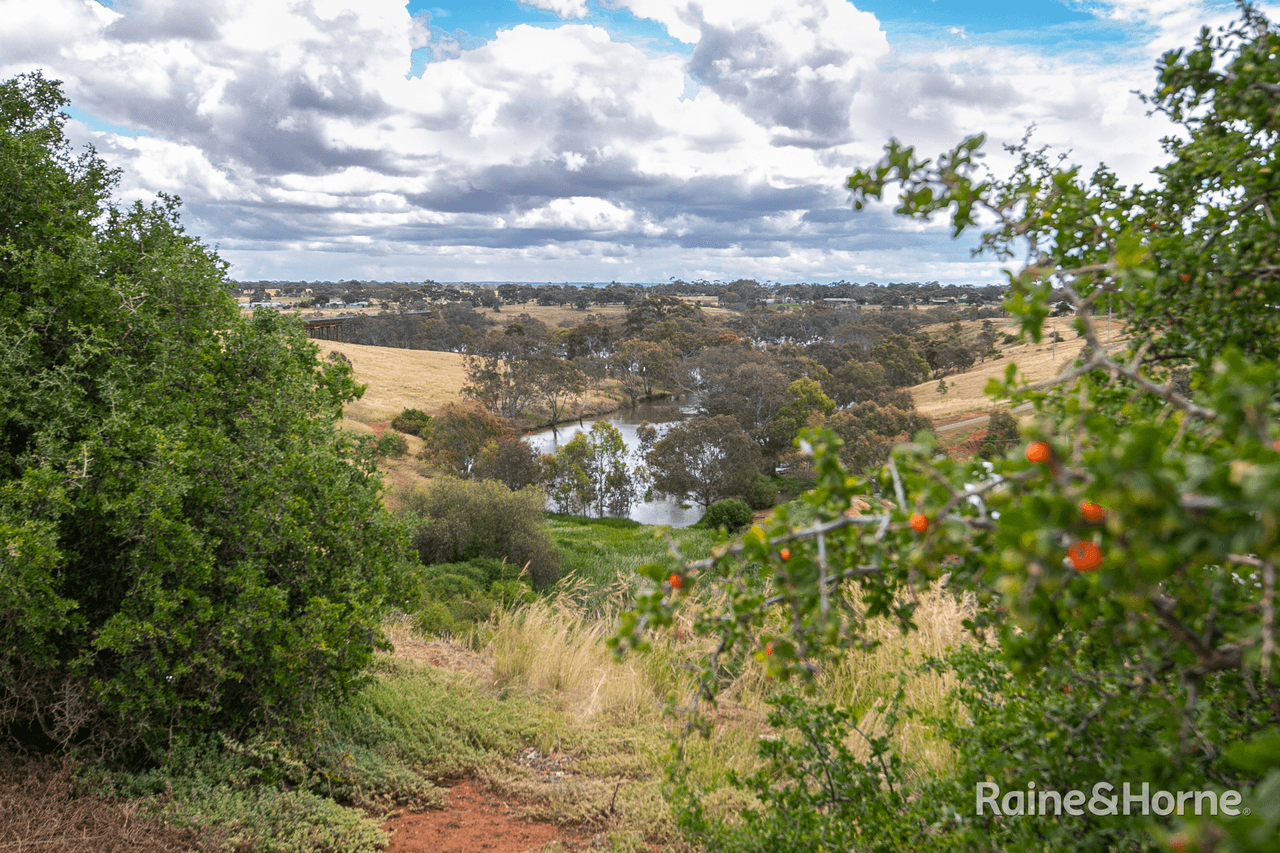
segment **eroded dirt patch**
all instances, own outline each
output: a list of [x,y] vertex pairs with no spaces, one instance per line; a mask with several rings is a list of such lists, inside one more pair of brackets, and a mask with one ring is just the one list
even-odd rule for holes
[[557,848],[565,852],[596,849],[596,836],[583,835],[549,823],[531,821],[521,817],[524,807],[520,803],[500,798],[486,791],[475,781],[464,781],[450,789],[445,810],[400,815],[388,821],[383,827],[392,833],[387,853],[527,853]]

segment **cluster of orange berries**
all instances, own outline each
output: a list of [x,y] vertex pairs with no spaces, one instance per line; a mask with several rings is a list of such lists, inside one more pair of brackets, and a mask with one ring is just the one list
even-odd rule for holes
[[[1094,571],[1102,565],[1103,557],[1101,549],[1093,543],[1085,540],[1078,540],[1067,549],[1067,559],[1077,571],[1084,572]],[[1034,464],[1050,463],[1053,457],[1052,449],[1048,443],[1043,441],[1035,441],[1028,444],[1025,457]],[[1103,506],[1091,501],[1083,501],[1080,505],[1081,515],[1087,524],[1094,525],[1103,523],[1107,516],[1107,511]]]

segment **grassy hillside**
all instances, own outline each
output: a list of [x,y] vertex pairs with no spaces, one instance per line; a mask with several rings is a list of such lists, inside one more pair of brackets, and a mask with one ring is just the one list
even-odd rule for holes
[[317,340],[323,353],[340,352],[351,361],[358,381],[367,385],[363,398],[347,407],[346,418],[365,423],[386,421],[407,408],[418,408],[431,413],[449,402],[460,400],[467,378],[462,354],[421,350],[396,349]]
[[[982,391],[990,378],[1002,378],[1011,361],[1017,364],[1020,376],[1032,383],[1048,380],[1070,365],[1082,351],[1084,342],[1065,321],[1059,321],[1058,332],[1064,339],[1055,346],[1051,340],[1053,329],[1052,320],[1046,327],[1046,334],[1041,343],[1000,344],[1000,340],[1005,334],[1017,335],[1016,321],[996,321],[997,340],[996,348],[1002,352],[1002,357],[976,364],[967,372],[946,376],[947,394],[938,394],[938,380],[929,380],[909,388],[918,411],[933,420],[943,422],[968,414],[983,414],[990,410],[992,402]],[[1122,351],[1130,340],[1118,321],[1114,325],[1107,350],[1112,353]],[[971,341],[980,329],[981,320],[962,321],[962,339]],[[943,336],[949,328],[949,323],[923,327],[923,331],[935,336]],[[1107,344],[1106,321],[1104,317],[1099,324],[1102,340]]]

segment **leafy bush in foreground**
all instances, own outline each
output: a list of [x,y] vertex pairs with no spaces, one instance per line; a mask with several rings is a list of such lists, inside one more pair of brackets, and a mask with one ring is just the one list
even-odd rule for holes
[[213,730],[243,733],[262,727],[304,728],[318,704],[354,693],[381,639],[380,618],[407,562],[404,531],[383,511],[372,448],[336,430],[343,404],[361,393],[346,362],[322,362],[296,322],[265,310],[245,319],[227,294],[224,262],[181,229],[176,199],[118,209],[106,203],[117,176],[91,151],[76,156],[63,135],[65,101],[56,82],[26,74],[0,85],[0,405],[0,724],[42,745],[79,746],[130,756],[163,750],[189,733]]

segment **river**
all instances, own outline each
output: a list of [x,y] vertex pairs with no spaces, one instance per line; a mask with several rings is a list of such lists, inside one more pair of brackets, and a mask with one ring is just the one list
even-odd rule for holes
[[[694,413],[694,404],[686,398],[642,403],[632,410],[622,410],[606,417],[561,426],[536,432],[526,436],[526,440],[538,453],[554,453],[558,446],[569,441],[577,434],[590,429],[597,420],[608,422],[618,429],[629,451],[631,465],[643,464],[638,453],[637,427],[646,421],[656,428],[660,435],[673,425],[682,421]],[[650,501],[638,501],[633,504],[628,517],[644,524],[684,527],[697,523],[703,513],[702,508],[696,504],[684,509],[676,499],[664,498]]]

